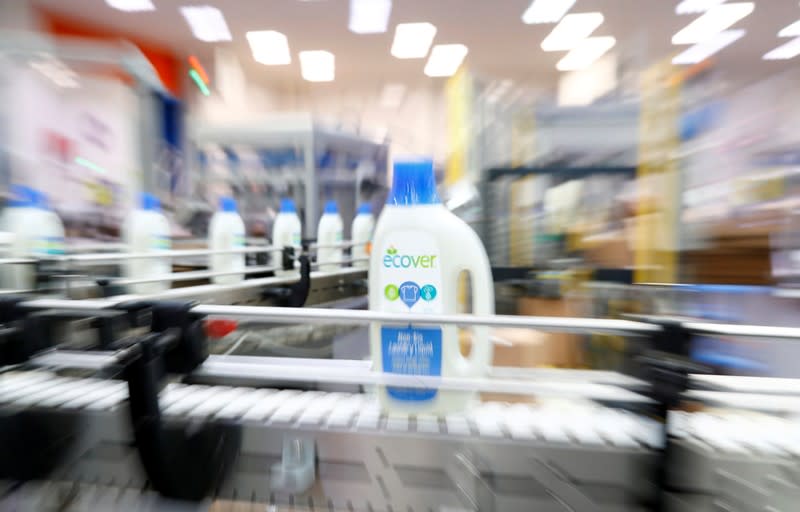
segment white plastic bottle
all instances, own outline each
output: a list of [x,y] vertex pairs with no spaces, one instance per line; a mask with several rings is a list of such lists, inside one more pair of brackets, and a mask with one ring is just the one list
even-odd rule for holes
[[[236,201],[230,197],[221,197],[219,203],[219,209],[213,216],[210,222],[208,246],[213,251],[221,251],[241,249],[245,247],[245,224],[237,212]],[[242,272],[246,265],[246,255],[242,253],[232,253],[230,254],[212,254],[210,258],[210,271],[215,272]],[[210,278],[214,284],[233,284],[244,279],[245,273],[231,273]]]
[[43,192],[35,192],[37,210],[40,226],[40,235],[36,243],[36,253],[39,255],[63,255],[65,251],[65,232],[63,224],[57,213],[51,207],[47,197]]
[[338,207],[335,201],[331,200],[325,204],[324,212],[319,221],[317,233],[317,243],[319,247],[317,250],[317,261],[319,265],[318,269],[323,272],[334,272],[342,267],[343,253],[343,247],[334,247],[342,244],[343,238],[343,223],[338,211]]
[[360,268],[369,268],[369,262],[370,246],[374,230],[375,222],[370,203],[363,203],[358,209],[352,224],[351,235],[351,240],[353,244],[352,251],[353,267]]
[[[272,245],[282,248],[285,247],[293,247],[297,252],[301,245],[301,222],[297,214],[295,204],[291,199],[286,198],[281,200],[280,208],[279,212],[274,221],[272,231]],[[271,266],[278,268],[282,267],[283,261],[283,254],[281,250],[272,251]],[[298,272],[291,270],[275,270],[275,276],[290,276]]]
[[[493,283],[489,261],[481,241],[472,229],[443,206],[436,193],[432,162],[428,160],[395,162],[392,189],[375,228],[369,274],[369,310],[396,313],[431,314],[457,314],[457,294],[459,274],[466,269],[470,274],[474,314],[489,315],[494,313]],[[493,352],[487,327],[474,327],[470,356],[461,355],[457,328],[453,326],[439,326],[373,323],[369,329],[373,370],[397,374],[454,377],[485,377]],[[379,388],[378,393],[382,406],[389,411],[443,414],[465,409],[475,394],[471,392],[389,386]]]
[[[36,192],[28,187],[16,185],[11,187],[12,197],[2,215],[0,222],[0,229],[8,234],[8,248],[5,255],[10,258],[28,258],[36,255],[35,248],[36,242],[40,237],[40,218],[38,209],[36,205]],[[4,264],[0,273],[2,277],[2,288],[18,290],[32,289],[35,285],[35,271],[33,265],[23,264]]]
[[[159,199],[151,194],[143,193],[141,199],[141,207],[132,211],[123,228],[123,238],[130,252],[135,253],[148,253],[169,251],[171,246],[170,230],[168,221],[161,212]],[[126,259],[123,267],[126,278],[136,280],[158,279],[151,282],[136,283],[128,286],[130,292],[138,294],[155,294],[170,288],[171,282],[167,276],[171,273],[171,259],[167,256],[162,257],[136,258]]]

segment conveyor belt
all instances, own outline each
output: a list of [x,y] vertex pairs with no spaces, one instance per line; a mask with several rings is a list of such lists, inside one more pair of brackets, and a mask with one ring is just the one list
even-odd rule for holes
[[[159,403],[167,422],[222,421],[240,427],[243,441],[231,476],[216,497],[268,503],[302,503],[329,510],[441,510],[443,506],[469,510],[565,510],[559,500],[577,510],[641,510],[637,504],[653,498],[650,480],[663,437],[659,423],[635,414],[578,401],[547,401],[536,404],[483,403],[466,414],[443,417],[384,414],[370,395],[169,384],[160,395]],[[134,452],[130,447],[125,384],[113,381],[61,377],[45,372],[10,372],[0,376],[0,412],[43,411],[52,416],[68,415],[80,418],[72,449],[53,479],[142,489],[145,484]],[[270,477],[288,439],[313,446],[317,457],[316,480],[308,492],[297,494],[270,486]]]

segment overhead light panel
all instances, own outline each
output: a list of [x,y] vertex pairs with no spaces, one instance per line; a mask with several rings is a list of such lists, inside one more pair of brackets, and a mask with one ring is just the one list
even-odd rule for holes
[[676,65],[682,65],[695,64],[705,60],[744,36],[746,31],[742,29],[730,30],[721,32],[709,39],[700,43],[695,44],[673,58],[672,63]]
[[283,33],[270,30],[263,30],[261,31],[247,31],[246,35],[254,60],[265,65],[286,65],[291,63],[291,57],[287,38]]
[[189,25],[194,37],[205,42],[219,42],[233,40],[222,12],[215,7],[209,6],[185,6],[180,8],[181,13],[184,17]]
[[778,34],[779,37],[796,37],[800,36],[800,20],[799,20],[782,29]]
[[762,58],[765,60],[788,60],[800,55],[800,37],[797,37],[765,54]]
[[430,23],[424,22],[418,23],[401,23],[396,26],[394,38],[391,49],[391,53],[395,58],[406,59],[423,58],[427,56],[429,50],[437,31],[436,27]]
[[697,14],[705,12],[714,7],[724,2],[726,0],[684,0],[676,6],[676,14],[680,15],[687,14]]
[[576,0],[534,0],[521,17],[524,24],[533,24],[558,23],[574,4]]
[[431,52],[423,72],[428,76],[433,77],[444,77],[451,76],[457,72],[468,52],[468,48],[462,44],[444,44],[434,46]]
[[754,9],[754,3],[750,2],[722,4],[710,9],[674,35],[672,38],[672,44],[678,45],[685,44],[696,44],[711,39],[717,34],[727,29],[740,20],[752,13]]
[[118,10],[128,12],[137,12],[152,11],[156,9],[151,0],[106,0],[106,3],[111,7]]
[[392,4],[392,0],[350,0],[349,30],[357,34],[366,34],[383,33],[387,31],[388,24],[391,12]]
[[569,50],[576,46],[580,41],[588,37],[598,27],[603,23],[604,17],[602,13],[596,12],[590,12],[588,13],[577,13],[564,16],[545,39],[541,42],[541,48],[545,51],[562,51]]
[[616,38],[609,36],[591,37],[582,40],[559,61],[556,66],[559,71],[572,71],[587,68],[615,46],[616,42]]
[[335,56],[330,52],[322,50],[315,50],[313,51],[303,51],[299,53],[302,77],[307,81],[316,82],[324,82],[333,81],[335,77]]

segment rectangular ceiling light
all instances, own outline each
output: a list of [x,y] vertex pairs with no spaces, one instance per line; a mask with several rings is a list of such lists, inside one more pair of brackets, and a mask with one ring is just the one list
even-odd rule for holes
[[156,9],[151,0],[106,0],[106,3],[111,7],[115,9],[127,12],[135,12],[152,11]]
[[459,68],[468,53],[468,48],[462,44],[444,44],[434,46],[431,52],[423,72],[428,76],[433,77],[443,77],[452,76]]
[[546,38],[541,42],[541,48],[545,51],[562,51],[569,50],[576,46],[580,41],[588,37],[598,27],[603,23],[604,17],[602,13],[596,12],[591,12],[587,13],[581,13],[569,14],[563,17]]
[[730,30],[721,32],[709,39],[700,43],[695,44],[673,58],[672,63],[676,65],[682,65],[695,64],[703,61],[739,39],[745,35],[746,31],[742,29]]
[[222,12],[215,7],[209,6],[185,6],[180,8],[181,13],[184,17],[189,25],[194,37],[205,42],[212,42],[231,41],[232,37]]
[[685,14],[697,14],[705,12],[714,7],[724,2],[726,0],[684,0],[676,6],[676,14],[680,15]]
[[779,37],[796,37],[800,36],[800,20],[799,20],[782,29],[778,34]]
[[250,31],[246,33],[246,37],[250,46],[254,60],[265,65],[286,65],[291,63],[291,57],[287,37],[282,33],[270,30],[264,30],[262,31]]
[[754,9],[754,3],[750,2],[722,4],[710,9],[674,35],[672,38],[672,44],[678,45],[685,44],[696,44],[712,38],[717,34],[730,27],[737,22],[752,13]]
[[368,34],[383,33],[387,31],[388,24],[391,12],[392,4],[392,0],[350,0],[349,30],[357,34]]
[[583,69],[588,67],[616,45],[616,38],[609,36],[602,37],[590,37],[582,40],[559,61],[556,66],[559,71],[570,71]]
[[523,23],[528,24],[558,23],[574,4],[576,0],[534,0],[523,14],[522,19]]
[[435,26],[426,22],[419,23],[401,23],[396,26],[394,38],[391,49],[391,53],[395,58],[406,59],[423,58],[427,56],[429,50],[437,31]]
[[798,37],[770,51],[762,57],[765,60],[788,60],[800,55],[800,37]]
[[299,57],[301,66],[301,73],[303,78],[308,81],[315,82],[326,82],[333,81],[335,77],[335,56],[330,52],[322,50],[315,50],[313,51],[303,51],[299,53]]

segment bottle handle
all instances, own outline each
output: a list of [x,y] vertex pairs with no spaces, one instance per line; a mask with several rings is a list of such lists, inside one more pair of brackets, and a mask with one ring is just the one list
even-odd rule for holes
[[[492,315],[494,311],[494,294],[493,281],[487,260],[484,264],[477,264],[473,262],[466,263],[462,268],[457,271],[455,277],[456,283],[461,272],[466,269],[470,274],[472,308],[473,314],[484,316]],[[489,326],[474,326],[470,355],[462,357],[463,363],[459,369],[462,376],[477,376],[485,374],[487,368],[491,365],[493,354],[493,345],[490,340]]]

